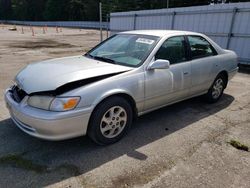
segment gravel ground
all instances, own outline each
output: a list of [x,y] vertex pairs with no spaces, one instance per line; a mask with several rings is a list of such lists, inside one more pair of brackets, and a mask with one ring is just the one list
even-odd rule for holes
[[65,141],[55,142],[44,141],[28,136],[15,127],[9,117],[3,99],[4,90],[9,86],[16,73],[26,65],[30,63],[50,58],[82,54],[99,42],[99,32],[94,30],[63,29],[57,33],[55,28],[49,28],[44,35],[42,28],[34,28],[36,36],[33,36],[29,27],[24,27],[24,34],[21,33],[21,27],[17,26],[18,31],[7,31],[11,26],[0,26],[0,101],[1,108],[0,113],[0,187],[39,187],[43,186],[56,187],[168,187],[250,187],[250,152],[239,150],[229,144],[230,140],[235,140],[250,147],[250,74],[246,72],[237,74],[230,82],[221,100],[215,104],[207,104],[199,97],[178,103],[143,116],[135,121],[129,134],[118,143],[106,147],[97,146],[86,137],[82,137]]

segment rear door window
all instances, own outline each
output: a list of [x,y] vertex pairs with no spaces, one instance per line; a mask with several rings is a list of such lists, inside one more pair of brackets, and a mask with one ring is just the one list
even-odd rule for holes
[[188,39],[190,47],[190,54],[192,59],[202,58],[204,57],[213,56],[217,54],[215,50],[212,46],[207,40],[200,36],[188,36]]

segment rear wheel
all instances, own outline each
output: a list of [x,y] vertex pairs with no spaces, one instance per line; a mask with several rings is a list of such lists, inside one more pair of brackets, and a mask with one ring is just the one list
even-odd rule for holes
[[212,85],[208,91],[206,95],[206,98],[208,102],[213,103],[217,102],[221,97],[225,88],[226,84],[226,81],[223,75],[218,75]]
[[121,139],[127,131],[131,125],[132,123],[132,110],[131,106],[124,98],[120,97],[112,97],[99,104],[97,107],[94,111],[91,118],[88,130],[88,134],[91,139],[95,142],[101,145],[111,144]]

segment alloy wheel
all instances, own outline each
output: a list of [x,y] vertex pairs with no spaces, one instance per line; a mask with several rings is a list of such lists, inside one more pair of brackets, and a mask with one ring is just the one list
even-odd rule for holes
[[220,78],[216,80],[213,86],[212,91],[212,96],[215,100],[216,99],[220,96],[223,91],[224,85],[222,78]]
[[126,111],[123,107],[119,106],[115,106],[113,107],[112,107],[105,112],[101,120],[100,125],[100,129],[103,136],[107,138],[113,138],[119,135],[123,130],[124,129],[127,122],[127,115]]

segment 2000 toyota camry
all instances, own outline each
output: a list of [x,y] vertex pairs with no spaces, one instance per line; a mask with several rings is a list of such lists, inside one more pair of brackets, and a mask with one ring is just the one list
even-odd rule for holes
[[5,94],[5,100],[13,121],[21,130],[35,137],[51,140],[61,140],[88,134],[87,135],[98,144],[109,144],[118,141],[128,130],[132,123],[133,117],[141,115],[161,107],[192,97],[205,94],[208,101],[215,102],[219,100],[230,79],[234,76],[238,69],[237,64],[237,57],[234,52],[223,49],[205,35],[193,32],[157,30],[143,30],[141,31],[132,31],[116,34],[94,48],[84,55],[49,60],[29,65],[18,73],[15,79],[15,85],[8,89]]

